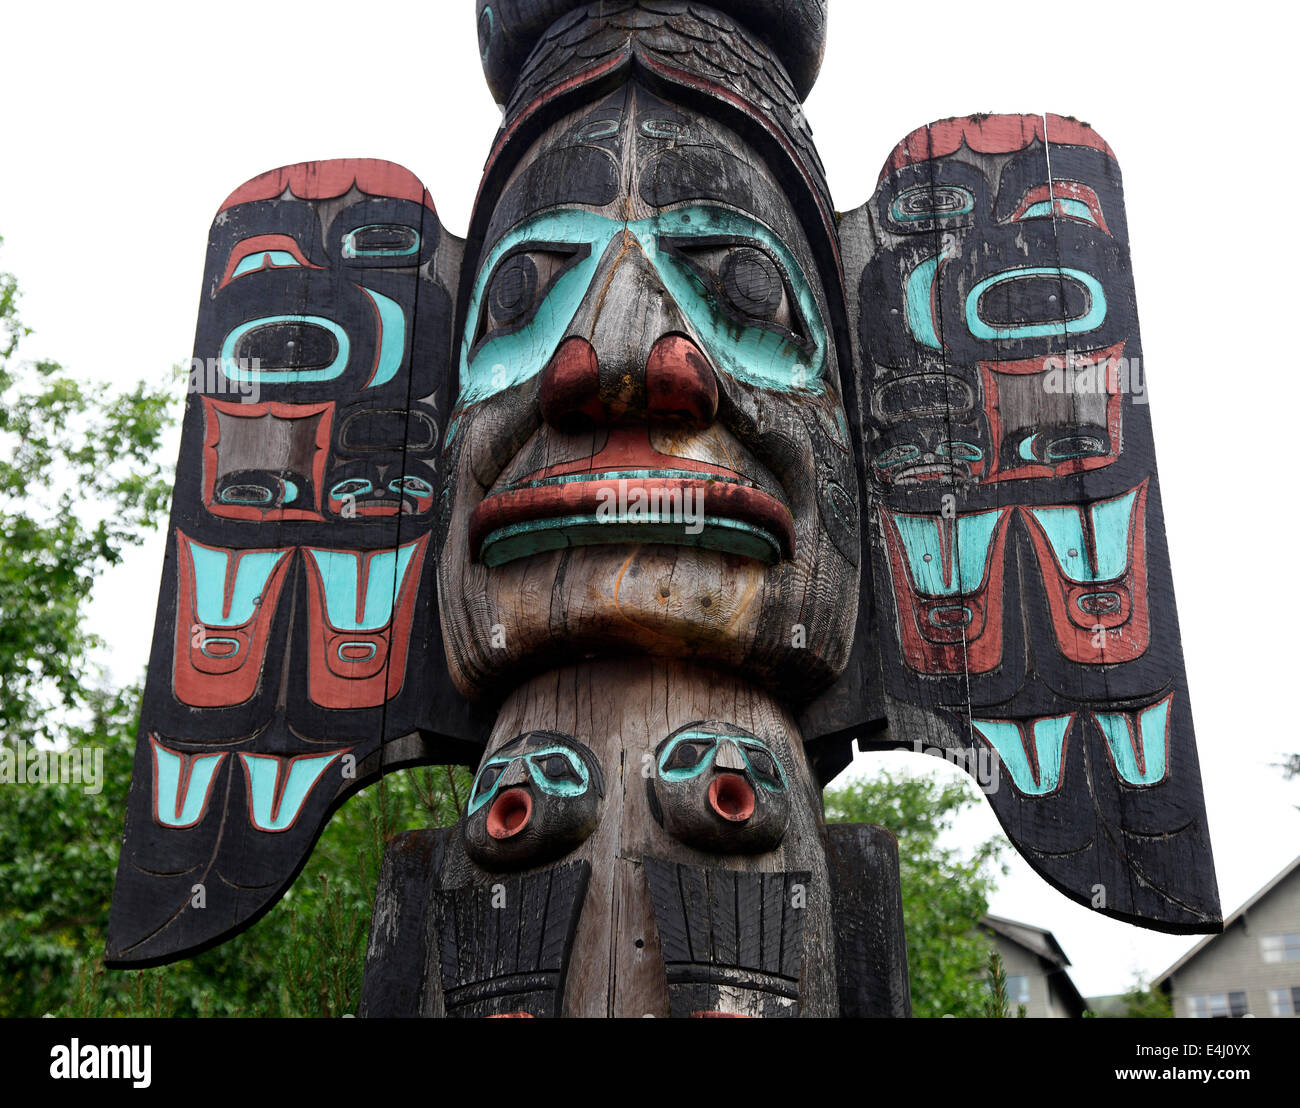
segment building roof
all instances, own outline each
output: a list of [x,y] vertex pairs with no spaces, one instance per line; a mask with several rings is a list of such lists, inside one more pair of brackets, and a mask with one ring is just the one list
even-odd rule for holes
[[1066,969],[1071,963],[1051,931],[1020,922],[985,914],[979,924],[988,931],[1022,947],[1047,964],[1046,974],[1055,984],[1063,1001],[1069,1009],[1078,1016],[1088,1009],[1088,1003],[1078,991]]
[[987,929],[1023,947],[1040,958],[1049,962],[1056,968],[1063,968],[1071,964],[1052,932],[1028,924],[991,915],[984,915],[980,922]]
[[1194,946],[1158,977],[1154,981],[1152,987],[1168,988],[1172,977],[1198,956],[1232,927],[1300,868],[1300,855],[1288,865],[1224,921],[1222,933],[1207,936]]

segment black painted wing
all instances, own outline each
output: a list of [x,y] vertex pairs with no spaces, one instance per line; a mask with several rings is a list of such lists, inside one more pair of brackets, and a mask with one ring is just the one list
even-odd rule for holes
[[229,197],[212,225],[155,632],[109,933],[108,964],[141,966],[195,954],[249,925],[272,906],[300,870],[331,812],[348,796],[389,768],[424,762],[474,762],[481,731],[447,678],[436,604],[435,518],[439,512],[441,442],[455,384],[449,353],[453,296],[440,274],[457,271],[461,244],[443,231],[423,184],[400,166],[371,159],[296,164],[255,178]]
[[943,121],[914,132],[894,149],[872,201],[846,216],[841,227],[849,302],[855,321],[869,535],[870,643],[861,642],[847,679],[808,711],[816,733],[866,731],[863,747],[906,747],[944,754],[977,775],[1012,842],[1048,881],[1084,904],[1124,919],[1169,931],[1216,931],[1220,914],[1161,511],[1118,165],[1105,142],[1087,125],[1050,115],[976,117]]

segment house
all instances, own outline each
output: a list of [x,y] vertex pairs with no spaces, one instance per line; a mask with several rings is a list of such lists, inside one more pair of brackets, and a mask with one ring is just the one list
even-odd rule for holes
[[1087,1003],[1078,991],[1066,970],[1069,960],[1051,932],[1037,927],[987,914],[980,921],[981,929],[990,937],[1000,957],[1006,977],[1007,1000],[1011,1015],[1015,1015],[1019,1005],[1024,1005],[1028,1017],[1079,1018],[1087,1009]]
[[1172,996],[1176,1018],[1286,1017],[1300,1015],[1300,856],[1226,920],[1222,933],[1205,938],[1155,980],[1154,985]]

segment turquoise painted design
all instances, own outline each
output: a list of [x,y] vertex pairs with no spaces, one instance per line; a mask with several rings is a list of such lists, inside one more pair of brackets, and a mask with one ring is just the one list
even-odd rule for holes
[[271,575],[291,550],[258,551],[245,553],[239,559],[232,590],[229,615],[223,615],[228,569],[230,558],[241,552],[206,548],[185,537],[194,570],[196,613],[198,620],[205,625],[217,627],[233,627],[242,625],[252,619]]
[[[241,647],[239,640],[227,637],[205,637],[200,644],[200,651],[205,657],[224,660],[236,657]],[[235,648],[229,652],[215,653],[209,648],[216,644],[230,645]]]
[[485,6],[482,14],[481,19],[486,19],[487,25],[482,39],[484,44],[481,50],[481,59],[486,60],[490,49],[490,45],[495,22],[495,16],[490,6]]
[[932,303],[932,290],[941,256],[937,255],[920,263],[908,276],[905,287],[905,306],[907,327],[917,342],[934,349],[942,349],[935,325]]
[[301,263],[289,252],[280,250],[259,251],[247,256],[240,261],[231,275],[230,281],[242,275],[262,269],[268,264],[278,268],[293,267],[301,267]]
[[365,563],[364,605],[358,615],[358,596],[361,580],[364,552],[325,550],[306,548],[320,574],[329,622],[338,630],[374,632],[384,629],[391,620],[396,599],[404,585],[414,551],[418,545],[416,541],[393,550],[372,554]]
[[[713,206],[690,206],[632,222],[614,220],[578,209],[547,213],[527,221],[505,235],[485,258],[471,296],[460,362],[460,404],[467,405],[528,380],[543,369],[568,330],[608,246],[624,230],[634,236],[718,369],[741,381],[778,392],[823,391],[828,339],[812,290],[787,247],[770,229],[747,215]],[[813,347],[805,352],[791,338],[764,327],[739,325],[717,307],[710,292],[687,262],[667,249],[667,243],[722,235],[766,248],[783,266]],[[470,357],[488,284],[503,257],[530,243],[537,249],[586,246],[590,253],[570,265],[554,282],[528,322],[510,333],[488,338]]]
[[331,498],[340,499],[350,496],[354,497],[370,493],[374,489],[371,481],[364,478],[348,478],[336,483],[331,488],[329,494]]
[[270,504],[273,499],[272,491],[264,486],[247,484],[228,487],[222,490],[218,498],[222,503],[244,505],[263,505]]
[[[715,762],[718,750],[726,742],[737,748],[756,783],[769,792],[776,793],[784,791],[788,786],[788,780],[779,760],[766,744],[758,740],[727,734],[721,735],[705,731],[689,731],[677,736],[665,748],[660,756],[657,768],[660,777],[669,781],[689,780],[699,776]],[[674,752],[684,742],[712,744],[701,759],[692,766],[673,769],[664,769]],[[758,771],[748,752],[749,748],[761,751],[775,767],[780,780],[779,786],[773,784],[767,779],[767,771]]]
[[[342,244],[342,254],[344,258],[405,257],[418,254],[420,247],[420,233],[413,228],[399,224],[371,224],[352,230],[344,236]],[[412,235],[412,241],[409,246],[386,248],[357,248],[356,237],[365,232],[385,229],[395,227]]]
[[1023,724],[1013,721],[989,720],[971,720],[973,727],[993,748],[1010,773],[1014,784],[1020,792],[1034,797],[1053,793],[1060,786],[1063,748],[1073,715],[1068,715],[1032,720],[1030,730],[1030,740],[1034,745],[1040,774],[1036,783],[1023,742]]
[[1167,772],[1166,755],[1168,719],[1173,693],[1163,700],[1138,712],[1138,733],[1146,769],[1140,771],[1134,749],[1132,720],[1130,715],[1123,713],[1092,713],[1105,737],[1120,778],[1129,785],[1140,786],[1155,785],[1165,778]]
[[[479,769],[471,794],[473,798],[468,805],[467,814],[472,814],[491,801],[496,795],[509,766],[522,758],[532,782],[543,792],[553,796],[572,797],[584,794],[590,783],[590,773],[582,759],[570,748],[560,745],[552,745],[530,750],[526,753],[507,758],[487,759]],[[575,774],[580,778],[579,782],[552,779],[535,763],[535,759],[554,755],[558,755],[564,758]],[[479,795],[479,784],[488,771],[498,769],[493,785],[487,792]]]
[[[340,661],[351,663],[363,663],[372,660],[377,652],[377,647],[373,642],[359,641],[344,641],[339,644],[336,650],[336,655]],[[354,649],[363,647],[367,652],[364,657],[344,657],[344,649]]]
[[[898,222],[907,222],[954,217],[970,213],[974,207],[974,195],[967,189],[955,185],[933,186],[927,184],[911,187],[900,192],[891,203],[890,216]],[[923,195],[928,202],[920,206],[910,208],[904,207],[913,196],[919,198]],[[949,198],[957,203],[943,204],[944,198]]]
[[1065,576],[1075,583],[1090,583],[1117,580],[1127,571],[1134,507],[1138,490],[1134,490],[1114,499],[1096,503],[1089,507],[1096,546],[1096,566],[1090,564],[1083,531],[1081,509],[1073,507],[1055,508],[1029,508],[1030,512],[1047,537],[1058,565]]
[[[256,829],[268,832],[283,832],[294,823],[306,798],[330,764],[340,757],[341,751],[317,756],[286,758],[270,755],[240,754],[248,777],[251,821]],[[288,769],[276,810],[276,794],[287,763]]]
[[[342,375],[347,367],[350,345],[346,332],[335,322],[324,317],[309,315],[277,315],[254,319],[240,325],[230,332],[222,344],[221,357],[222,372],[230,381],[268,383],[331,381]],[[239,341],[252,330],[277,323],[302,323],[322,328],[332,333],[337,345],[336,356],[329,365],[322,368],[301,370],[274,368],[265,369],[242,365],[234,358],[234,351]]]
[[190,827],[197,823],[203,814],[214,777],[225,757],[224,753],[194,756],[183,796],[180,785],[184,762],[183,757],[154,741],[152,745],[155,771],[155,817],[161,825],[171,828]]
[[[1008,509],[996,509],[986,512],[960,516],[951,521],[934,516],[918,516],[890,513],[901,539],[916,590],[927,596],[956,596],[976,591],[985,578],[994,539],[1002,519]],[[949,580],[944,580],[944,562],[941,529],[950,527],[952,569]]]
[[1090,207],[1085,203],[1073,199],[1057,198],[1055,202],[1056,210],[1054,214],[1052,201],[1042,201],[1031,205],[1018,217],[1021,221],[1042,218],[1050,218],[1056,214],[1097,225],[1097,221]]
[[[1102,326],[1107,314],[1107,301],[1101,284],[1094,276],[1081,270],[1068,267],[1023,267],[1003,271],[986,278],[975,285],[966,297],[965,316],[968,328],[975,338],[990,340],[1021,339],[1086,333]],[[978,311],[978,302],[981,296],[991,288],[1006,281],[1039,276],[1067,277],[1082,284],[1088,292],[1089,306],[1085,313],[1072,319],[1030,324],[991,325],[983,320]]]
[[414,495],[423,497],[432,495],[433,489],[431,483],[415,476],[407,476],[389,482],[387,487],[389,491],[397,493],[410,493]]
[[391,298],[359,285],[375,307],[379,318],[379,353],[373,376],[367,383],[366,388],[379,387],[393,379],[401,365],[405,348],[405,317],[401,306]]
[[671,513],[648,512],[633,519],[615,518],[603,519],[593,515],[576,515],[516,523],[492,531],[484,540],[479,557],[485,566],[495,567],[516,559],[542,552],[572,547],[624,543],[658,543],[696,547],[749,557],[772,565],[782,557],[779,539],[762,527],[724,517],[704,516],[699,533],[691,533],[685,520]]

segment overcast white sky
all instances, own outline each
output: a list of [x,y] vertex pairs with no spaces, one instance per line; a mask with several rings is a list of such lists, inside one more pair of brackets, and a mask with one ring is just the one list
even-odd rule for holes
[[[820,79],[806,107],[841,211],[864,203],[892,146],[918,124],[973,112],[1056,112],[1090,121],[1109,141],[1123,168],[1144,352],[1179,612],[1223,905],[1230,912],[1300,852],[1300,784],[1287,784],[1270,764],[1300,746],[1295,707],[1297,614],[1290,609],[1300,493],[1293,463],[1295,264],[1288,223],[1296,171],[1295,16],[1280,4],[1153,5],[1097,0],[1083,7],[1004,2],[900,4],[831,0],[830,38]],[[36,332],[23,349],[107,383],[169,377],[169,367],[190,357],[209,221],[225,194],[257,172],[303,160],[362,155],[398,161],[424,179],[449,230],[464,233],[483,160],[500,118],[479,72],[472,0],[352,3],[225,0],[221,3],[8,4],[0,18],[6,99],[0,168],[0,268],[19,276],[24,319]],[[1016,858],[991,906],[994,912],[1052,929],[1074,962],[1073,977],[1085,995],[1123,991],[1137,969],[1158,974],[1195,941],[1145,932],[1072,905]],[[107,662],[116,681],[134,680],[146,662],[163,547],[157,537],[99,584],[94,626],[114,644]],[[958,831],[966,839],[995,833],[997,822],[985,804]],[[860,756],[853,772],[915,764],[919,755]],[[958,772],[928,759],[925,771]]]

